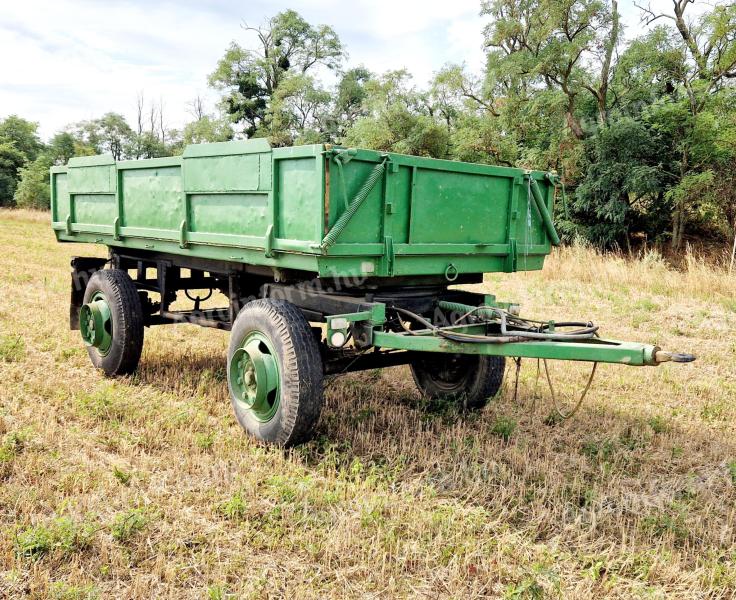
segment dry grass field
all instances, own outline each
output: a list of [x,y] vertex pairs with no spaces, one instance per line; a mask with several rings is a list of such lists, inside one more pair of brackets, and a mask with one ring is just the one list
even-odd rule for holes
[[[0,598],[480,598],[734,598],[736,590],[736,276],[691,258],[675,271],[653,253],[633,262],[575,247],[554,253],[542,273],[487,276],[482,290],[521,302],[524,315],[592,319],[607,337],[659,343],[664,348],[697,353],[697,363],[646,368],[602,365],[582,410],[567,422],[549,422],[552,404],[542,379],[535,393],[536,362],[523,362],[517,400],[513,394],[513,370],[508,369],[506,390],[483,411],[473,414],[421,400],[405,367],[348,375],[329,383],[317,440],[289,452],[261,446],[245,437],[231,413],[224,376],[227,333],[182,325],[147,330],[143,357],[136,377],[111,381],[92,370],[78,332],[68,331],[69,259],[73,254],[104,255],[103,248],[56,244],[44,214],[0,211]],[[588,365],[553,364],[552,372],[559,392],[568,404],[585,383]]]

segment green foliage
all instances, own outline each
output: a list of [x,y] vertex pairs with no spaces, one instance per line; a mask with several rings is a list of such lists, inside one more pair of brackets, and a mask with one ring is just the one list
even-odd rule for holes
[[15,457],[22,451],[26,444],[29,436],[23,432],[11,432],[3,437],[2,442],[0,445],[0,474],[4,474],[6,470]]
[[52,137],[46,150],[46,154],[51,160],[53,164],[60,165],[65,165],[73,157],[84,153],[78,142],[70,132],[59,132]]
[[50,177],[49,170],[54,161],[47,154],[41,154],[37,159],[20,170],[20,180],[14,195],[14,199],[16,206],[23,208],[40,209],[48,209],[50,206]]
[[513,419],[506,417],[498,417],[491,428],[492,433],[502,438],[505,442],[509,441],[517,427],[517,422]]
[[510,584],[505,588],[503,598],[507,600],[542,600],[545,596],[544,588],[540,585],[534,577],[529,577],[516,584]]
[[322,123],[327,112],[331,96],[328,92],[319,88],[312,77],[303,74],[287,75],[274,93],[262,129],[262,133],[267,133],[271,144],[275,146],[287,146],[295,144],[314,143],[325,141],[321,132],[323,128]]
[[116,515],[111,527],[111,534],[114,539],[119,542],[124,543],[129,541],[145,528],[148,522],[144,509],[133,509]]
[[648,421],[649,426],[651,427],[654,433],[659,434],[663,433],[669,430],[669,425],[665,418],[661,416],[657,415],[650,418]]
[[0,138],[0,206],[8,206],[13,204],[13,200],[17,186],[18,174],[20,170],[26,162],[26,156],[15,146],[15,142],[10,140],[4,140]]
[[16,534],[15,545],[17,555],[26,558],[39,558],[49,553],[56,552],[66,555],[83,550],[90,546],[96,530],[93,524],[85,522],[79,524],[68,517],[59,517],[46,524],[39,524],[25,529]]
[[0,121],[0,142],[12,142],[17,150],[22,153],[26,160],[31,161],[36,159],[43,146],[37,134],[38,123],[31,122],[21,118],[16,115],[11,115]]
[[730,476],[731,481],[734,487],[736,487],[736,460],[732,461],[731,461],[727,464],[728,472]]
[[227,141],[233,138],[233,134],[232,127],[228,121],[209,115],[203,115],[201,118],[189,123],[184,127],[183,134],[183,144],[192,144]]
[[96,600],[100,595],[94,585],[88,585],[80,586],[70,585],[63,582],[54,582],[49,587],[50,598],[54,600]]
[[115,466],[113,469],[113,474],[116,479],[123,485],[128,486],[130,483],[132,476],[129,472],[123,470]]
[[[181,153],[185,144],[222,141],[241,136],[268,138],[273,146],[312,143],[334,143],[416,155],[528,168],[558,170],[566,184],[569,210],[557,211],[557,224],[566,239],[583,238],[601,247],[627,247],[639,239],[670,243],[676,251],[688,234],[730,239],[736,229],[736,93],[736,5],[724,3],[692,16],[689,2],[669,4],[661,15],[644,13],[656,26],[626,42],[622,37],[617,0],[482,0],[481,15],[485,20],[486,65],[481,73],[470,73],[461,65],[444,65],[425,88],[418,88],[406,70],[375,75],[362,66],[341,70],[346,54],[338,35],[327,25],[312,25],[294,10],[281,11],[258,26],[244,26],[246,39],[227,48],[209,78],[209,85],[222,93],[219,114],[206,113],[199,98],[192,104],[194,119],[179,131],[164,128],[163,103],[146,110],[140,95],[134,128],[116,113],[76,124],[54,136],[45,148],[37,137],[37,125],[13,115],[0,122],[0,205],[48,206],[48,164],[65,164],[72,156],[108,152],[117,159],[158,157]],[[329,89],[316,77],[326,69],[336,75],[335,85]]]
[[111,153],[116,160],[120,160],[127,155],[127,151],[133,140],[133,131],[123,116],[117,113],[109,112],[100,118],[78,123],[73,127],[72,134],[82,145],[93,149],[95,153]]
[[[344,57],[344,51],[338,36],[333,29],[325,25],[311,25],[295,11],[288,10],[271,17],[262,27],[246,27],[247,32],[255,37],[258,49],[250,50],[233,42],[218,63],[215,70],[209,77],[210,85],[224,93],[222,107],[234,123],[241,125],[247,137],[273,135],[276,145],[283,144],[289,129],[288,117],[282,129],[280,112],[287,109],[273,97],[282,85],[294,76],[305,76],[319,66],[334,70],[339,67]],[[302,89],[301,95],[308,94],[303,81],[296,85]],[[305,117],[297,112],[290,113],[293,118]],[[282,92],[281,100],[290,95]],[[263,130],[268,120],[271,124]]]
[[411,84],[411,76],[405,71],[392,71],[377,79],[369,81],[366,85],[366,97],[364,104],[368,114],[357,119],[355,124],[345,137],[344,144],[414,155],[446,158],[449,150],[449,134],[446,128],[438,124],[427,110],[424,97]]
[[666,176],[661,167],[663,141],[657,133],[639,121],[627,116],[611,122],[588,141],[588,151],[589,161],[585,175],[578,188],[572,205],[575,211],[575,221],[582,226],[581,230],[590,241],[604,247],[624,243],[631,231],[648,219],[666,224],[667,206],[663,200]]
[[25,343],[23,339],[20,335],[0,335],[0,362],[16,362],[22,360],[25,355]]
[[235,521],[244,519],[247,513],[247,504],[239,491],[231,498],[218,507],[218,511],[227,518]]

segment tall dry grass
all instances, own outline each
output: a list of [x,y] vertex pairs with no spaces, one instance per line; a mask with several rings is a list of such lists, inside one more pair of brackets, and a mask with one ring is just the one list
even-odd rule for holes
[[687,248],[680,260],[681,268],[675,268],[657,250],[648,250],[631,257],[618,253],[603,253],[593,248],[580,244],[557,249],[546,262],[543,274],[545,281],[574,281],[584,285],[615,287],[626,286],[677,299],[694,298],[707,300],[720,299],[736,299],[736,272],[730,274],[726,259],[713,259],[697,255]]

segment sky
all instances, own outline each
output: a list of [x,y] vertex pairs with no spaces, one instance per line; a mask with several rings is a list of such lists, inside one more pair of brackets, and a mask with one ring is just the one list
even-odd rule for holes
[[[464,63],[471,70],[479,73],[483,64],[482,30],[489,18],[479,16],[480,0],[238,0],[147,0],[31,0],[19,1],[3,0],[0,15],[0,107],[0,119],[12,113],[37,122],[44,140],[73,122],[96,118],[109,111],[119,112],[133,122],[137,95],[142,92],[147,102],[163,103],[166,126],[179,128],[190,119],[188,102],[200,95],[212,110],[219,95],[207,87],[207,77],[232,40],[248,48],[253,46],[240,24],[262,24],[267,17],[291,7],[311,23],[332,25],[347,48],[349,66],[363,65],[377,73],[392,69],[406,68],[413,74],[417,85],[424,85],[445,63]],[[620,0],[621,11],[628,38],[640,32],[639,13],[631,0]],[[652,5],[669,8],[670,0],[653,0]]]

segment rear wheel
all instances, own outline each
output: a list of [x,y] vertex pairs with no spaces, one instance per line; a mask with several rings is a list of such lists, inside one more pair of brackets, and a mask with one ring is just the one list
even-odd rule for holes
[[499,391],[503,382],[505,367],[505,357],[454,354],[456,355],[428,354],[411,365],[412,376],[421,393],[429,398],[455,399],[470,409],[479,409],[484,407]]
[[321,411],[323,369],[318,344],[308,323],[296,306],[284,301],[264,299],[253,301],[245,305],[236,318],[232,328],[228,354],[227,378],[231,400],[237,420],[244,429],[259,440],[283,446],[292,446],[308,440],[312,435]]
[[141,355],[144,336],[143,314],[140,299],[134,283],[125,271],[116,269],[96,271],[91,277],[85,290],[83,305],[80,310],[80,330],[92,363],[109,376],[130,374],[136,370]]

